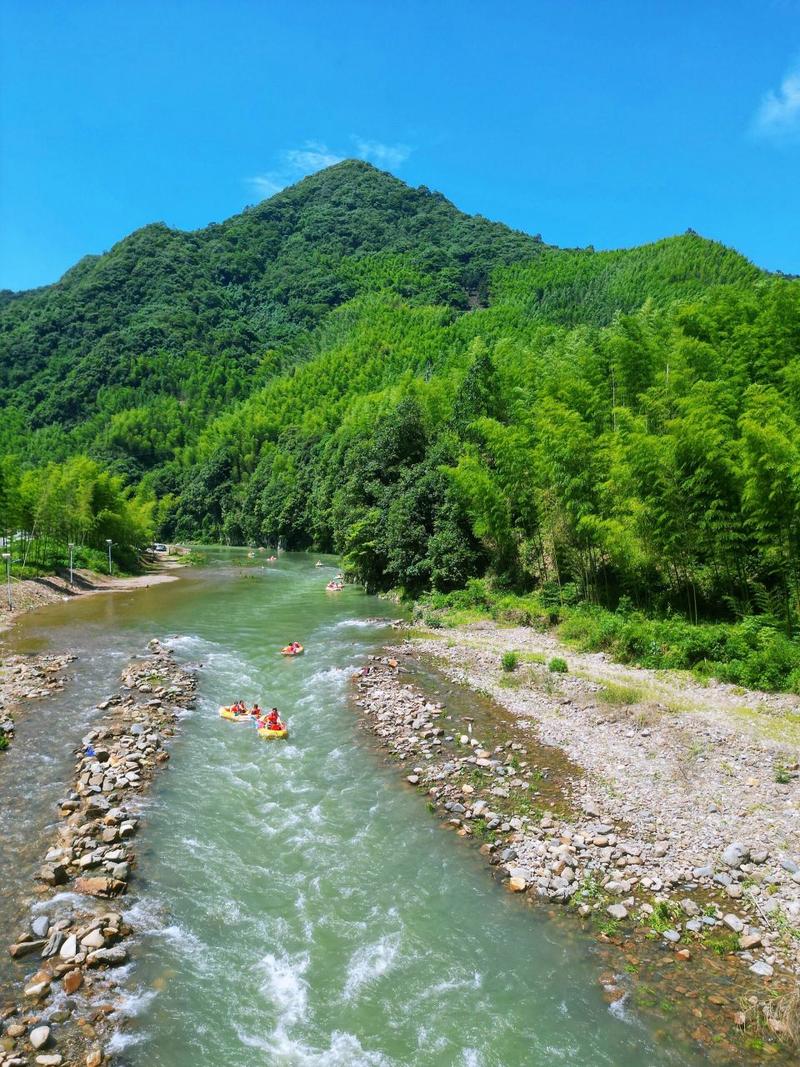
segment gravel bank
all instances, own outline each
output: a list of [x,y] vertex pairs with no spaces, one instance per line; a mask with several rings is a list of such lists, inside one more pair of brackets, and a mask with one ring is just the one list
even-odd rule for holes
[[77,753],[73,788],[58,804],[58,827],[39,873],[38,900],[32,903],[29,927],[20,931],[8,951],[20,963],[22,994],[0,1005],[0,1067],[18,1067],[32,1063],[53,1067],[63,1063],[96,1067],[105,1062],[104,1038],[113,1026],[113,996],[117,982],[115,971],[127,962],[134,931],[113,903],[127,890],[135,865],[133,844],[140,818],[137,800],[169,756],[165,743],[175,732],[182,711],[194,705],[196,685],[194,675],[176,664],[171,652],[153,640],[145,657],[133,661],[124,671],[120,691],[98,706],[107,713],[103,721],[85,736]]
[[14,730],[13,707],[22,703],[44,698],[64,689],[66,682],[63,672],[76,657],[70,654],[27,656],[15,655],[4,657],[0,663],[0,747],[6,747],[13,738]]
[[[800,848],[796,751],[791,745],[738,727],[735,699],[752,702],[759,694],[718,693],[720,699],[697,705],[685,687],[671,694],[681,709],[664,704],[673,680],[636,671],[636,699],[620,706],[602,701],[606,687],[633,673],[598,660],[599,677],[578,677],[589,665],[566,652],[571,673],[555,675],[535,660],[542,655],[532,642],[549,636],[483,625],[467,634],[431,634],[400,645],[356,678],[357,703],[365,725],[402,765],[405,776],[461,836],[481,841],[481,850],[510,890],[553,905],[564,905],[607,938],[622,940],[641,933],[679,963],[721,955],[729,971],[737,970],[752,993],[750,1000],[725,1002],[727,1022],[742,1028],[755,1026],[777,1041],[788,1041],[793,1023],[773,1008],[800,974]],[[430,658],[453,681],[493,698],[510,723],[502,742],[483,740],[480,726],[450,724],[445,707],[430,700],[402,674],[416,657]],[[502,672],[499,657],[511,648],[530,657],[513,672]],[[768,698],[766,717],[788,713],[778,698]],[[786,772],[776,781],[776,765]]]

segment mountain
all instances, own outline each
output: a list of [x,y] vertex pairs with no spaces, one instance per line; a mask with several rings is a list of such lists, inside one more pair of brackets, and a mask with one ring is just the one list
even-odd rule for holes
[[[283,345],[282,365],[301,357],[290,345],[321,322],[330,311],[365,290],[390,285],[406,299],[466,309],[485,300],[490,273],[496,265],[531,258],[542,243],[481,218],[464,215],[437,193],[413,188],[361,161],[346,161],[313,176],[221,224],[187,234],[156,223],[135,232],[101,256],[84,258],[55,285],[6,297],[0,308],[0,404],[15,409],[28,431],[91,423],[64,445],[97,446],[96,431],[115,414],[158,395],[188,402],[190,422],[244,395],[266,351]],[[44,434],[43,456],[52,454],[53,434]]]
[[[126,479],[137,531],[151,520],[165,537],[277,543],[342,552],[349,571],[371,586],[447,590],[487,573],[510,588],[555,588],[558,596],[709,614],[769,610],[794,627],[800,600],[800,282],[763,273],[735,251],[691,233],[628,250],[558,249],[497,223],[465,215],[439,194],[412,188],[363,162],[347,161],[311,177],[220,225],[185,234],[157,224],[136,232],[102,256],[84,259],[53,286],[0,299],[0,507],[6,507],[6,528],[48,530],[54,544],[67,537],[68,498],[103,472]],[[99,545],[102,521],[86,519]]]

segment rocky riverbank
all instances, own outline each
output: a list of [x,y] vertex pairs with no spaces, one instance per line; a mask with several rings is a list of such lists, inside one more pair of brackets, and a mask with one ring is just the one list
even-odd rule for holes
[[[577,710],[577,690],[540,672],[540,689],[524,673],[510,684],[500,666],[501,649],[430,637],[398,645],[355,677],[356,700],[366,727],[401,765],[406,779],[460,836],[477,841],[489,864],[511,892],[573,914],[604,941],[618,943],[629,960],[621,970],[638,971],[644,953],[657,952],[656,966],[691,999],[708,974],[714,973],[713,991],[705,990],[703,1010],[693,1003],[694,1040],[715,1046],[715,1056],[730,1054],[741,1041],[753,1051],[776,1053],[797,1038],[800,907],[796,778],[788,776],[766,810],[751,811],[758,747],[738,739],[737,760],[745,776],[721,794],[711,774],[699,781],[675,768],[668,730],[688,727],[624,713],[602,714],[595,695]],[[447,677],[496,702],[482,714],[451,716],[444,701],[428,699],[425,687],[410,683],[419,657],[432,658]],[[610,997],[624,996],[631,983],[614,974],[603,982]],[[630,769],[632,760],[646,762],[648,789]],[[706,722],[705,727],[718,735],[720,727]]]
[[182,711],[194,705],[196,682],[191,672],[177,665],[170,650],[151,640],[147,655],[127,665],[119,691],[98,706],[106,717],[84,737],[77,754],[73,789],[58,803],[58,828],[43,863],[27,929],[20,930],[9,950],[21,968],[21,995],[0,1004],[0,1067],[19,1067],[33,1063],[45,1067],[64,1064],[94,1067],[106,1062],[104,1038],[113,1024],[113,996],[117,981],[114,971],[127,962],[134,932],[114,903],[127,890],[136,863],[133,844],[140,818],[138,801],[161,765],[170,758],[166,745],[176,728]]
[[70,654],[26,656],[16,655],[5,657],[0,664],[0,749],[7,747],[14,735],[13,707],[24,702],[45,698],[64,689],[66,679],[63,673],[69,664],[74,661],[75,656]]

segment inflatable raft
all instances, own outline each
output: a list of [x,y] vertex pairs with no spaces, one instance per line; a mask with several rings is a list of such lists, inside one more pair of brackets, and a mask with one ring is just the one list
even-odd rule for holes
[[288,729],[285,725],[280,729],[259,728],[257,731],[258,737],[264,740],[282,739],[288,737]]
[[249,713],[241,714],[237,714],[233,712],[231,706],[221,706],[219,709],[219,716],[227,720],[237,722],[249,722],[253,720]]
[[281,649],[281,655],[288,656],[293,656],[303,654],[304,650],[304,646],[300,645],[297,649],[294,649],[290,646],[286,646]]

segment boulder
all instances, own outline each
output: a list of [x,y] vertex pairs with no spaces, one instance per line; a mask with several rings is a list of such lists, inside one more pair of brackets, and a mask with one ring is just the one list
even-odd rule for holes
[[774,974],[774,970],[772,966],[763,961],[757,961],[748,969],[753,973],[759,976],[766,977],[770,977]]
[[31,921],[31,929],[34,935],[38,938],[46,938],[49,930],[50,922],[48,916],[42,914]]
[[81,939],[80,943],[82,947],[93,949],[102,948],[105,944],[105,938],[99,929],[94,929]]
[[35,1051],[46,1046],[50,1038],[50,1028],[46,1025],[42,1025],[34,1028],[29,1035],[29,1040]]
[[117,879],[105,877],[81,877],[76,880],[74,888],[76,892],[98,897],[109,898],[124,892],[127,887],[125,882]]
[[51,934],[44,946],[41,954],[43,958],[49,958],[58,954],[64,942],[65,936],[60,930],[54,930]]
[[115,966],[123,964],[127,961],[128,955],[127,950],[121,946],[114,946],[116,947],[98,949],[88,954],[86,962],[88,966],[94,967],[101,966]]
[[68,878],[66,868],[63,864],[57,863],[56,864],[43,866],[39,872],[38,878],[46,884],[53,886],[65,884]]
[[611,904],[606,909],[607,913],[613,918],[617,920],[623,920],[629,915],[628,910],[623,904]]
[[8,950],[12,958],[17,959],[43,948],[45,945],[45,941],[41,939],[12,944]]
[[749,857],[749,849],[740,842],[733,842],[725,848],[722,854],[722,860],[725,865],[733,869],[738,869]]
[[59,950],[59,956],[63,959],[69,959],[75,956],[78,952],[77,939],[75,934],[70,934],[64,941]]

